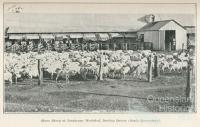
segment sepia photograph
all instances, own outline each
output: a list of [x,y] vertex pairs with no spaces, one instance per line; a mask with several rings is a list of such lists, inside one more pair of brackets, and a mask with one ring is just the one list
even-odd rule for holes
[[[196,8],[195,4],[126,4],[128,12],[123,11],[113,4],[114,11],[110,11],[107,5],[101,4],[98,12],[89,10],[93,7],[86,4],[82,5],[72,6],[66,3],[10,3],[8,2],[3,4],[3,81],[3,114],[16,113],[93,113],[97,114],[104,113],[178,113],[196,113],[196,102],[197,98],[196,93],[196,41]],[[81,9],[84,5],[87,11],[76,11],[77,8]]]

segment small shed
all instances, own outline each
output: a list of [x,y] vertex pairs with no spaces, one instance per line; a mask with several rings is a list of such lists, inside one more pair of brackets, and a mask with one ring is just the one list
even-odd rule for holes
[[153,44],[152,49],[155,50],[173,50],[186,49],[187,43],[187,32],[184,28],[184,27],[174,20],[162,20],[164,21],[160,21],[152,22],[147,24],[139,30],[138,30],[137,34],[141,41],[142,42],[150,42]]
[[187,41],[188,45],[186,46],[195,46],[195,38],[196,34],[195,36],[196,31],[195,33],[196,29],[195,26],[184,26],[185,30],[186,28],[187,33],[187,37],[188,41],[187,39],[188,43]]

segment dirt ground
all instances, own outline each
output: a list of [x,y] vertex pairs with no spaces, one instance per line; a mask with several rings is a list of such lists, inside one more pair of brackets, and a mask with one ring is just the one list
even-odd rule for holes
[[[35,79],[31,82],[30,80],[25,80],[20,82],[16,85],[10,87],[6,82],[5,87],[4,95],[5,93],[4,104],[4,112],[8,113],[15,112],[32,112],[36,113],[41,112],[68,113],[66,112],[81,113],[114,113],[149,112],[186,112],[187,102],[180,101],[174,100],[167,101],[159,100],[160,99],[172,97],[172,98],[179,97],[185,97],[186,79],[186,74],[181,74],[171,75],[165,74],[153,79],[152,83],[148,83],[145,79],[141,80],[137,79],[128,79],[124,80],[118,79],[109,79],[102,81],[72,81],[68,84],[61,80],[58,84],[54,82],[56,81],[45,79],[42,86],[37,86],[37,79]],[[157,101],[153,98],[157,97]]]

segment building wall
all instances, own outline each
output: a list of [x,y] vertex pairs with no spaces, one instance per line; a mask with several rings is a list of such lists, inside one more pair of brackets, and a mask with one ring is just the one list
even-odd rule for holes
[[129,38],[131,37],[125,39],[126,41],[128,50],[136,50],[136,46],[135,48],[137,41],[136,43],[136,38]]
[[159,33],[159,42],[160,48],[158,49],[162,50],[165,50],[165,30],[160,30]]
[[144,34],[144,42],[152,42],[153,46],[153,50],[160,50],[159,45],[159,31],[145,31],[143,32],[138,32],[138,36],[141,36],[139,35]]
[[[176,48],[178,50],[178,49],[182,49],[183,48],[183,49],[186,49],[187,46],[187,34],[186,31],[183,31],[181,32],[181,31],[177,31],[177,38],[176,37],[177,45],[176,45]],[[184,47],[181,47],[184,46]],[[183,45],[184,44],[184,45]]]
[[[125,40],[125,41],[127,44],[128,51],[129,50],[133,50],[134,48],[133,44],[136,43],[136,38],[132,37],[134,38],[130,37],[126,37]],[[120,37],[116,37],[118,38],[113,38],[112,41],[112,43],[116,43],[116,50],[120,50],[122,47],[123,42],[124,44],[124,38]]]
[[182,49],[182,43],[183,45],[184,43],[184,47],[183,48],[186,49],[187,41],[187,35],[186,30],[182,28],[182,27],[175,23],[175,22],[172,21],[170,22],[161,28],[160,30],[175,30],[176,32],[175,31],[176,36],[175,34],[176,38],[176,50]]
[[142,34],[144,34],[144,42],[152,42],[153,44],[153,50],[165,50],[165,30],[175,30],[176,32],[175,31],[176,41],[176,50],[182,49],[182,43],[183,45],[184,43],[184,47],[183,48],[186,49],[187,41],[187,35],[186,30],[182,28],[182,27],[175,23],[175,22],[172,21],[170,22],[162,27],[162,28],[159,29],[159,31],[145,31],[139,32],[137,33],[139,37]]

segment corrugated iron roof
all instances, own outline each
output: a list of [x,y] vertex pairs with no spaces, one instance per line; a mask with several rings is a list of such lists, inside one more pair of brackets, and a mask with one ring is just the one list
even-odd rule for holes
[[26,37],[22,34],[13,34],[9,36],[9,39],[23,39],[21,38]]
[[26,37],[28,39],[40,39],[39,35],[35,34],[27,34]]
[[109,39],[109,34],[107,33],[99,33],[98,36],[99,34],[99,39],[103,41],[105,41]]
[[41,34],[41,36],[40,34],[41,38],[46,39],[54,39],[55,37],[51,34]]
[[167,20],[163,21],[160,21],[149,23],[140,29],[139,31],[145,31],[158,30],[165,25],[171,21],[172,20]]
[[164,26],[168,23],[172,21],[176,23],[176,24],[180,26],[184,29],[184,27],[174,20],[164,20],[162,21],[158,21],[150,23],[149,23],[140,29],[139,31],[151,31],[158,30]]
[[132,38],[136,38],[137,36],[137,34],[133,33],[129,33],[125,34],[125,37]]
[[76,33],[74,34],[70,34],[70,38],[83,38],[83,34],[80,34]]
[[96,35],[93,33],[85,33],[87,34],[83,34],[83,39],[87,40],[91,40],[96,41],[97,39]]
[[59,27],[61,26],[56,27],[52,26],[53,27],[31,27],[33,26],[27,27],[20,27],[10,26],[7,32],[8,34],[11,33],[87,33],[85,32],[92,33],[97,32],[101,33],[102,31],[102,33],[115,32],[135,32],[137,31],[126,27],[115,26],[117,27],[103,26],[90,26],[92,27],[88,26],[86,27],[82,26],[78,27],[80,26],[67,26]]

